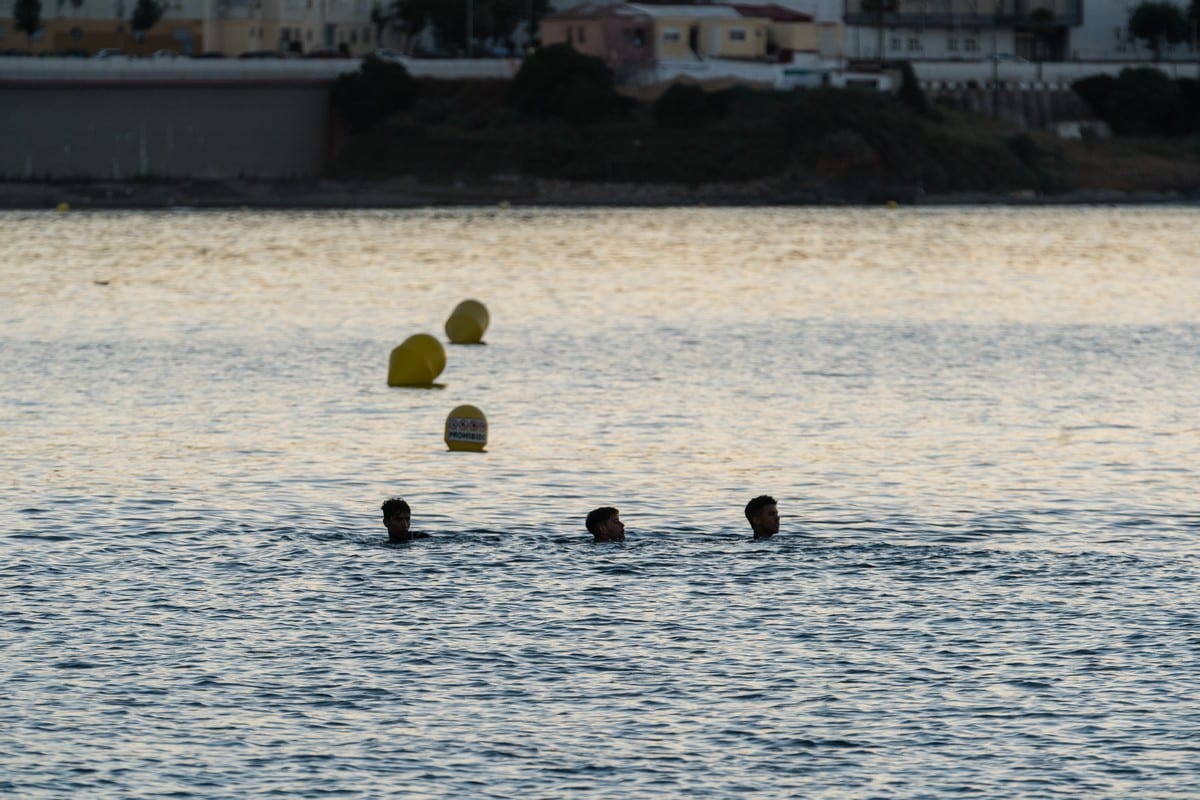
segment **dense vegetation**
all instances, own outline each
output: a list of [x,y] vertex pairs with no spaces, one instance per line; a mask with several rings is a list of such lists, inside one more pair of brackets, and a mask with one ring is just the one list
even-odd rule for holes
[[1195,79],[1172,79],[1159,70],[1151,68],[1125,69],[1118,76],[1100,75],[1077,81],[1073,88],[1089,105],[1097,116],[1104,120],[1117,134],[1129,136],[1147,136],[1154,135],[1176,137],[1200,134],[1200,82]]
[[[372,115],[387,121],[357,134],[343,146],[335,169],[340,177],[367,178],[412,175],[426,181],[481,181],[497,175],[595,182],[698,184],[769,181],[783,194],[856,202],[959,192],[1055,191],[1074,187],[1064,178],[1062,142],[1047,136],[1015,132],[991,120],[928,107],[909,70],[901,70],[906,84],[895,97],[864,90],[817,89],[776,91],[738,87],[709,92],[688,84],[675,84],[652,102],[633,101],[616,93],[606,66],[564,47],[547,47],[528,59],[513,82],[406,80],[412,101],[397,113]],[[1112,97],[1112,90],[1096,88],[1094,95]]]
[[407,70],[399,63],[368,56],[358,71],[341,75],[335,85],[332,100],[335,109],[355,133],[366,130],[392,115],[410,107],[413,103],[415,91],[413,82]]

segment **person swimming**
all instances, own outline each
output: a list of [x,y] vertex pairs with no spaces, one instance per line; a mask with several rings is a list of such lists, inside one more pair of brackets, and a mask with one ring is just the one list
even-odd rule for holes
[[745,515],[752,528],[754,539],[761,539],[770,538],[779,531],[780,520],[776,500],[768,495],[761,495],[750,500],[745,508]]
[[619,518],[619,510],[612,507],[599,507],[588,514],[585,523],[587,529],[593,536],[593,542],[625,542],[625,527]]
[[381,507],[383,515],[383,523],[388,532],[390,543],[402,543],[417,539],[430,538],[429,534],[412,532],[410,528],[411,520],[411,512],[409,504],[403,499],[399,497],[393,497],[384,501]]

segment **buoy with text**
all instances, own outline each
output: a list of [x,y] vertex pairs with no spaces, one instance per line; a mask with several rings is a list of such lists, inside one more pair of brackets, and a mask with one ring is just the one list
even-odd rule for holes
[[444,348],[439,340],[428,334],[414,334],[390,352],[388,379],[388,386],[430,386],[445,368],[446,356]]
[[455,344],[475,344],[480,343],[490,321],[490,316],[485,306],[480,302],[468,299],[458,304],[445,323],[445,331],[450,341]]
[[481,410],[472,405],[460,405],[452,410],[446,419],[444,439],[450,451],[464,451],[483,452],[487,442],[487,419]]

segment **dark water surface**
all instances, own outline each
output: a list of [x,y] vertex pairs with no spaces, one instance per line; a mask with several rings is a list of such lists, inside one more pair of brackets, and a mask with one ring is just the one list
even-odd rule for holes
[[[0,213],[0,442],[0,796],[40,797],[1196,797],[1200,779],[1200,605],[1196,598],[1200,525],[1200,209],[1006,209],[842,210],[838,209],[484,210],[339,213]],[[450,347],[441,390],[388,389],[387,352],[413,332],[437,334],[453,305],[472,296],[490,307],[487,347]],[[482,407],[491,424],[488,454],[447,453],[441,439],[445,415],[460,402]],[[427,541],[388,547],[377,506],[389,494],[404,494]],[[750,542],[741,506],[761,491],[778,497],[784,526],[774,541]],[[618,505],[630,536],[624,545],[589,545],[581,521],[592,506]]]

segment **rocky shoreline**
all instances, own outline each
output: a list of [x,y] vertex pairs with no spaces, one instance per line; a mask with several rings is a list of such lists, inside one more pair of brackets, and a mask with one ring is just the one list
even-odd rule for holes
[[655,207],[701,205],[760,206],[780,205],[817,206],[876,205],[891,200],[908,205],[1079,205],[1200,204],[1200,192],[1160,191],[1079,190],[1047,195],[1025,190],[1000,193],[973,192],[931,196],[905,188],[869,196],[849,196],[835,187],[797,189],[773,180],[739,183],[717,183],[688,186],[675,184],[585,183],[526,178],[519,176],[497,176],[486,182],[430,184],[408,177],[370,181],[337,179],[251,180],[0,181],[0,209],[49,210],[63,206],[73,210],[143,210],[180,208],[229,209],[313,209],[404,208],[505,205],[558,207],[587,206]]

